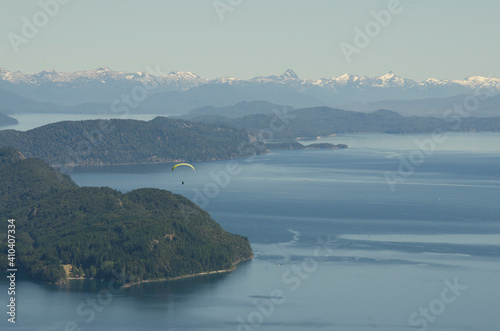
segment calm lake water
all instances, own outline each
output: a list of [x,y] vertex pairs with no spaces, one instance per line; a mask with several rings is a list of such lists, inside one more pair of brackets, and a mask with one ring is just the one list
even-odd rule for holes
[[[5,315],[0,323],[1,329],[26,330],[71,330],[74,326],[84,330],[416,330],[499,330],[498,300],[500,293],[500,134],[447,134],[445,142],[431,144],[431,135],[381,135],[369,134],[332,137],[322,141],[350,144],[347,150],[277,151],[253,158],[193,164],[197,171],[170,171],[171,165],[123,166],[77,169],[69,173],[78,184],[84,186],[109,186],[125,192],[136,188],[156,187],[182,194],[200,204],[228,231],[249,236],[256,259],[240,265],[234,272],[169,282],[146,283],[116,291],[110,283],[85,280],[71,282],[64,286],[47,285],[25,280],[18,281],[18,315],[15,327],[8,324]],[[0,285],[3,304],[7,286],[6,279]],[[113,289],[113,297],[105,296],[107,289]]]

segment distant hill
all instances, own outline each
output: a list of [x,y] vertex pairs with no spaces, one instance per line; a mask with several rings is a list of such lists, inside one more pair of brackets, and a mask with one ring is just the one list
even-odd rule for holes
[[253,99],[250,96],[233,86],[219,85],[203,85],[184,91],[176,91],[160,92],[152,95],[142,102],[134,109],[129,108],[132,113],[146,113],[172,115],[179,115],[184,114],[196,108],[204,107],[208,105],[216,107],[231,105],[243,101],[249,101]]
[[[343,107],[346,109],[356,111],[370,112],[374,110],[383,108],[392,110],[406,116],[417,116],[436,117],[438,118],[443,117],[448,109],[453,109],[454,105],[464,108],[464,103],[470,99],[471,95],[458,95],[453,97],[443,98],[436,98],[405,100],[389,100],[366,103],[352,103]],[[478,107],[469,113],[473,117],[495,117],[500,116],[500,95],[496,95],[487,98],[483,100],[478,98],[470,106]]]
[[[274,86],[261,85],[252,87],[235,85],[217,84],[208,84],[192,88],[186,91],[180,91],[166,92],[154,94],[142,102],[138,104],[137,108],[129,110],[134,113],[152,113],[157,114],[180,115],[185,114],[195,109],[195,112],[204,112],[198,108],[205,108],[205,111],[211,107],[220,109],[226,107],[235,109],[233,105],[239,103],[239,111],[244,111],[244,103],[249,103],[245,110],[249,113],[256,113],[250,110],[253,107],[268,107],[263,103],[274,104],[293,104],[301,107],[313,105],[322,105],[325,103],[313,97],[293,91],[290,87],[284,86]],[[228,111],[220,110],[222,112],[228,114]]]
[[21,96],[6,90],[0,89],[0,111],[6,114],[31,113],[60,113],[83,114],[113,114],[110,104],[96,103],[86,103],[75,106],[61,106],[57,104],[48,102],[41,102]]
[[215,116],[200,116],[190,119],[194,121],[216,123],[238,127],[249,131],[258,136],[262,130],[269,130],[273,125],[282,129],[273,131],[273,139],[293,139],[305,137],[312,138],[334,134],[368,132],[393,133],[424,133],[436,130],[449,131],[500,131],[500,117],[488,118],[465,118],[455,119],[451,117],[447,120],[429,117],[403,116],[395,112],[387,110],[380,110],[370,113],[355,112],[325,107],[315,107],[294,110],[287,113],[283,118],[287,123],[282,122],[276,115],[262,114],[257,114],[231,119]]
[[[72,266],[74,276],[83,276],[101,279],[117,279],[123,283],[130,283],[148,280],[171,278],[219,270],[231,270],[237,262],[252,258],[252,251],[247,238],[225,232],[208,214],[183,196],[159,189],[140,189],[124,194],[109,188],[79,187],[66,175],[61,174],[39,159],[25,159],[21,153],[12,149],[0,149],[0,217],[2,225],[7,229],[7,220],[14,217],[16,229],[16,265],[20,271],[34,279],[50,282],[61,282],[68,279],[62,265]],[[6,262],[7,249],[6,236],[0,236],[1,254]],[[0,265],[0,271],[6,271],[7,262]]]
[[277,111],[281,112],[293,110],[293,107],[274,104],[266,101],[252,101],[248,102],[241,102],[233,105],[222,107],[207,106],[191,110],[189,113],[179,116],[182,119],[189,119],[201,116],[217,116],[229,118],[236,118],[254,114],[273,114]]
[[[124,120],[106,120],[70,121],[54,123],[24,132],[9,130],[0,131],[0,147],[10,147],[19,150],[27,157],[37,157],[54,166],[62,166],[120,164],[160,163],[182,161],[208,161],[249,156],[256,151],[241,150],[241,146],[255,139],[247,132],[241,129],[217,124],[196,123],[162,117],[158,117],[150,121]],[[266,151],[263,146],[262,152]]]
[[20,96],[16,94],[0,88],[0,111],[6,114],[12,114],[25,112],[26,113],[32,113],[45,112],[51,109],[56,110],[60,107],[52,103],[40,102],[24,97]]
[[8,116],[2,113],[0,113],[0,126],[5,126],[18,124],[18,121],[14,118]]

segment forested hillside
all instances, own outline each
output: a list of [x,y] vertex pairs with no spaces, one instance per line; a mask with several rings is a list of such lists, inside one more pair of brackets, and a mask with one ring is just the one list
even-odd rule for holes
[[60,122],[43,126],[26,132],[7,130],[0,131],[0,147],[9,147],[20,151],[27,157],[34,157],[42,159],[51,165],[56,166],[66,165],[71,166],[86,165],[154,163],[184,161],[207,161],[249,156],[256,151],[240,148],[255,139],[247,131],[237,128],[215,124],[199,123],[158,117],[148,122],[135,120],[104,120],[70,121]]
[[444,131],[489,131],[496,132],[500,131],[500,117],[484,118],[478,118],[462,116],[456,113],[445,118],[423,117],[409,117],[387,110],[379,110],[372,113],[363,113],[325,107],[316,107],[293,110],[279,116],[267,114],[255,114],[237,118],[229,118],[216,115],[205,115],[191,118],[190,121],[228,125],[244,129],[254,134],[258,134],[260,130],[279,126],[280,130],[273,130],[273,139],[294,139],[302,137],[309,137],[326,136],[334,134],[369,132],[392,133],[425,133],[437,130]]
[[[124,283],[155,279],[170,278],[210,271],[232,269],[235,263],[252,258],[252,251],[247,238],[225,232],[207,213],[183,196],[159,189],[140,189],[124,194],[106,187],[79,187],[67,176],[50,167],[43,160],[25,158],[21,153],[12,149],[0,149],[0,218],[6,230],[8,218],[16,219],[16,262],[19,269],[35,279],[51,282],[61,282],[67,278],[62,265],[72,265],[75,275],[106,279],[117,278]],[[6,261],[7,249],[6,236],[1,236],[0,244]],[[6,262],[0,267],[5,272]]]

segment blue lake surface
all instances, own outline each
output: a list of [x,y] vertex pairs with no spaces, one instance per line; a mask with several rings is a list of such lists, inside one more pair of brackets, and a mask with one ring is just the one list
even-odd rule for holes
[[[195,163],[196,172],[186,168],[171,172],[171,165],[116,166],[74,169],[68,172],[80,186],[109,186],[124,192],[143,187],[156,187],[182,194],[201,205],[228,231],[248,236],[255,254],[254,260],[242,264],[233,272],[168,282],[145,283],[125,289],[115,289],[112,283],[85,280],[73,281],[64,286],[48,285],[21,279],[17,285],[17,324],[7,323],[5,313],[0,324],[2,330],[244,330],[493,330],[499,330],[500,265],[500,133],[446,134],[446,142],[430,144],[432,135],[387,135],[365,134],[324,138],[324,142],[347,143],[350,149],[325,150],[278,151],[248,159]],[[4,278],[0,283],[2,303],[5,303],[7,283]],[[112,290],[111,298],[102,294]]]

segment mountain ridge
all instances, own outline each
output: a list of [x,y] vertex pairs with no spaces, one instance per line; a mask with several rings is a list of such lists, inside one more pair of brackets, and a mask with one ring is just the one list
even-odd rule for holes
[[[26,74],[18,71],[12,72],[0,66],[0,81],[8,81],[12,83],[22,83],[39,84],[47,82],[61,83],[79,80],[106,79],[110,80],[114,79],[139,80],[149,82],[156,78],[158,83],[163,83],[181,80],[194,82],[194,85],[209,83],[268,82],[283,82],[293,80],[306,84],[320,85],[324,86],[328,83],[334,82],[340,85],[345,85],[349,82],[356,82],[357,85],[362,86],[372,85],[391,86],[416,85],[421,86],[440,85],[452,83],[467,86],[472,88],[489,86],[500,90],[500,78],[485,77],[476,75],[468,76],[463,79],[437,79],[430,77],[420,82],[409,78],[403,78],[390,71],[382,75],[371,77],[345,73],[338,76],[327,77],[323,77],[319,79],[302,79],[291,69],[287,69],[282,75],[259,76],[246,80],[230,76],[211,79],[204,78],[198,75],[188,71],[172,71],[168,73],[162,73],[158,75],[147,72],[135,72],[115,71],[107,67],[100,67],[95,69],[70,72],[57,71],[53,69],[44,70],[38,73]],[[190,85],[182,85],[178,90],[185,90],[194,86]]]
[[[290,106],[299,107],[328,105],[337,107],[352,102],[370,102],[394,99],[413,99],[435,97],[446,97],[462,94],[471,94],[476,88],[487,89],[496,94],[500,92],[500,79],[477,76],[470,76],[460,80],[441,80],[430,78],[420,82],[398,76],[392,72],[373,77],[345,74],[335,77],[328,77],[317,79],[301,79],[293,70],[287,69],[282,75],[261,76],[246,80],[233,77],[225,77],[208,79],[187,71],[173,71],[168,73],[132,72],[114,71],[107,67],[73,72],[64,72],[48,70],[32,74],[26,74],[19,72],[12,72],[0,67],[0,87],[21,96],[44,102],[53,102],[63,105],[75,105],[85,103],[111,103],[122,95],[144,88],[151,94],[174,92],[184,92],[203,86],[223,85],[237,89],[242,96],[247,95],[249,99],[236,101],[249,101],[261,99],[269,102],[284,103],[283,100],[292,96],[301,96]],[[224,106],[228,104],[214,104],[208,103],[200,106]]]
[[[464,132],[479,131],[500,132],[500,116],[485,118],[476,118],[472,117],[460,118],[455,117],[445,118],[405,116],[387,109],[380,109],[369,113],[323,107],[312,107],[292,110],[286,113],[286,124],[281,129],[273,132],[272,139],[279,140],[289,140],[294,139],[323,137],[335,134],[344,134],[364,132],[371,132],[397,134],[411,134],[437,132]],[[234,118],[224,117],[216,114],[212,115],[208,112],[204,115],[193,117],[188,120],[193,122],[212,123],[237,127],[248,131],[257,136],[277,122],[277,114],[252,114]]]

